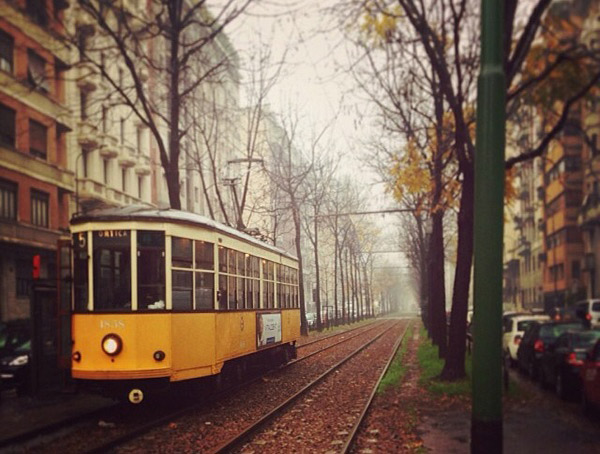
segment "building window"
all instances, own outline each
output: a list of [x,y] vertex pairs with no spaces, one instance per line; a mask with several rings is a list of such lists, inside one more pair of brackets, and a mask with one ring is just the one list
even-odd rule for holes
[[28,49],[28,82],[36,89],[41,91],[48,92],[49,90],[49,84],[48,79],[46,76],[46,64],[45,60],[33,51]]
[[82,120],[86,120],[88,118],[87,111],[87,107],[88,103],[87,100],[88,96],[86,92],[82,90],[81,92],[80,90],[80,115]]
[[104,184],[108,184],[109,176],[109,163],[108,159],[103,159],[103,180]]
[[15,220],[17,219],[17,203],[18,185],[13,182],[1,179],[0,180],[0,218],[4,219]]
[[47,128],[43,125],[33,120],[29,120],[29,125],[30,154],[43,159],[47,159]]
[[31,223],[38,226],[45,227],[49,227],[49,195],[46,193],[31,189]]
[[142,144],[143,142],[143,129],[140,127],[138,127],[136,132],[137,134],[137,148],[138,154],[143,154]]
[[120,120],[120,143],[123,144],[124,144],[125,140],[125,120],[126,119],[122,118]]
[[16,127],[15,120],[16,114],[14,110],[0,104],[0,146],[15,148],[15,135]]
[[48,13],[46,8],[46,4],[45,0],[26,0],[26,11],[33,21],[39,25],[46,26],[48,23]]
[[81,156],[82,161],[82,165],[83,177],[86,178],[88,177],[88,165],[89,153],[87,150],[83,149],[81,151],[82,158]]
[[576,260],[572,262],[572,278],[575,279],[579,279],[580,277],[580,262],[577,260]]
[[124,166],[122,169],[122,191],[125,192],[127,191],[127,170]]
[[12,36],[0,30],[0,70],[5,71],[11,73],[13,72],[13,60],[14,40]]
[[103,105],[102,107],[101,114],[101,123],[102,131],[103,133],[107,133],[107,125],[108,109],[107,107]]

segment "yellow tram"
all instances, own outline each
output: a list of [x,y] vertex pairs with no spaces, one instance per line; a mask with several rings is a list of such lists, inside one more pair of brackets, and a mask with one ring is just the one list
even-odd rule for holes
[[71,224],[73,247],[72,376],[81,383],[109,395],[128,399],[133,403],[141,402],[145,394],[174,383],[211,376],[220,377],[223,369],[242,369],[251,362],[285,362],[296,355],[295,344],[300,335],[300,320],[297,260],[283,251],[200,215],[174,210],[159,210],[133,206],[100,210],[73,217]]

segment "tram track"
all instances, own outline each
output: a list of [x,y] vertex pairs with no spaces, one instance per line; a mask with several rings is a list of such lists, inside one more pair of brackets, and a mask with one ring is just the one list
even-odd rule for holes
[[[336,333],[310,341],[297,347],[301,351],[307,347],[314,347],[320,343],[330,343],[323,347],[266,373],[212,395],[208,398],[183,406],[145,423],[141,424],[97,446],[85,448],[76,452],[91,453],[107,452],[156,428],[180,418],[199,408],[211,405],[228,395],[238,392],[258,381],[263,380],[270,375],[292,366],[313,356],[326,351],[371,331],[382,323],[374,322],[369,324]],[[120,404],[115,405],[71,418],[36,429],[2,441],[0,448],[4,452],[49,452],[44,448],[53,443],[53,434],[61,432],[68,432],[63,436],[70,437],[72,432],[83,431],[99,424],[95,421],[108,421],[107,428],[113,425],[118,426],[122,423],[112,423],[116,414],[129,411],[130,407]],[[41,445],[31,441],[38,439],[46,439],[51,440]],[[68,450],[57,450],[56,452],[72,452]],[[343,339],[334,341],[338,337]],[[20,446],[24,450],[19,450]]]
[[[252,438],[258,438],[259,434],[268,426],[273,426],[275,421],[284,414],[304,396],[312,391],[333,374],[340,371],[345,364],[354,359],[363,352],[395,328],[398,324],[391,326],[335,364],[322,374],[273,410],[254,423],[250,425],[242,431],[208,452],[214,454],[242,452],[246,442]],[[373,386],[372,390],[352,428],[348,433],[346,440],[341,447],[341,454],[349,452],[360,427],[367,414],[379,385],[392,362],[408,331],[410,325],[408,322],[392,349],[392,352]],[[267,447],[265,452],[269,452]]]

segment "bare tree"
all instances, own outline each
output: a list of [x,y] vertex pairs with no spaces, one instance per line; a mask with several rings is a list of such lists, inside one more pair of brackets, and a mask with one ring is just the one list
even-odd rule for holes
[[[92,64],[103,76],[119,101],[128,107],[141,123],[149,129],[159,151],[160,161],[165,174],[170,204],[174,208],[181,209],[180,192],[180,157],[182,150],[182,142],[192,125],[186,123],[185,107],[192,94],[208,81],[216,82],[224,74],[231,62],[232,48],[224,34],[224,29],[248,7],[249,0],[226,0],[218,11],[211,13],[205,0],[186,2],[182,0],[155,0],[139,4],[136,9],[130,4],[105,0],[79,0],[78,5],[80,14],[86,17],[86,26],[76,28],[72,40],[79,45],[81,57]],[[126,72],[112,70],[112,61],[119,62]],[[99,32],[92,40],[89,33],[90,26]]]

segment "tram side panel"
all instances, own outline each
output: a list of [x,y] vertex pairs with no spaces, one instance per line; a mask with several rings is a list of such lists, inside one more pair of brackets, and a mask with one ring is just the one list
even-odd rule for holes
[[297,341],[300,337],[301,333],[300,328],[300,309],[288,309],[286,310],[282,310],[282,342],[287,343],[291,343]]
[[214,343],[216,351],[216,362],[221,364],[225,361],[247,354],[252,353],[256,350],[256,316],[254,311],[240,311],[228,312],[224,311],[216,313],[216,331],[214,339]]
[[215,313],[208,313],[188,314],[172,314],[172,364],[173,374],[171,380],[176,381],[206,376],[217,373],[221,370],[215,366],[215,339],[219,337],[218,331],[215,326],[217,317]]

